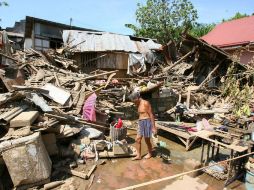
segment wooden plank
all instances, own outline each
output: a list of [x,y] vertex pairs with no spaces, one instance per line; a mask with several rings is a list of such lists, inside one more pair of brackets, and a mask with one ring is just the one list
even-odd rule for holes
[[188,89],[187,93],[187,97],[186,104],[187,109],[189,109],[190,105],[191,89]]
[[200,89],[210,78],[212,75],[218,68],[221,64],[223,61],[224,63],[224,60],[222,61],[214,67],[214,68],[207,76],[204,81],[200,84],[198,88]]
[[88,180],[92,174],[95,170],[97,166],[98,165],[93,165],[92,167],[86,175],[87,177]]
[[87,179],[87,175],[84,173],[73,170],[67,169],[60,169],[63,171],[70,174],[75,176],[86,180]]
[[195,136],[194,138],[190,143],[186,149],[188,151],[194,143],[198,138],[198,136]]
[[216,140],[214,140],[208,137],[211,136],[215,135],[219,136],[221,135],[214,133],[216,132],[205,131],[205,130],[203,131],[199,131],[201,132],[197,133],[197,136],[210,142],[215,143],[216,143],[221,146],[226,148],[231,149],[238,152],[243,152],[247,150],[248,148],[249,147],[244,147],[232,144],[229,145],[227,144],[222,143]]
[[183,56],[177,61],[173,64],[169,66],[164,68],[163,71],[164,73],[170,70],[175,67],[175,66],[183,61],[183,60],[196,51],[197,48],[195,46],[192,50]]
[[56,83],[58,87],[61,87],[61,85],[56,73],[57,72],[54,72],[54,76],[56,80]]
[[105,151],[103,152],[99,152],[99,157],[102,158],[121,158],[128,157],[132,157],[136,156],[136,153],[132,152],[129,152],[129,154],[121,155],[114,155],[113,151],[109,152],[110,151]]
[[177,136],[180,141],[186,146],[187,146],[187,142],[182,138],[178,136]]
[[157,128],[163,130],[174,134],[183,138],[188,139],[193,138],[197,135],[191,134],[191,135],[185,132],[184,132],[174,129],[167,127],[163,127],[165,126],[159,125],[157,122],[156,124]]

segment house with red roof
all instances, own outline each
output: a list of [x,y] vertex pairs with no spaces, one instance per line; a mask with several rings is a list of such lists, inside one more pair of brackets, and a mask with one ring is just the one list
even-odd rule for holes
[[224,22],[220,24],[219,24],[210,32],[201,38],[203,40],[210,44],[218,47],[222,49],[228,53],[239,61],[244,64],[249,64],[253,66],[254,66],[254,16],[249,16],[240,19]]

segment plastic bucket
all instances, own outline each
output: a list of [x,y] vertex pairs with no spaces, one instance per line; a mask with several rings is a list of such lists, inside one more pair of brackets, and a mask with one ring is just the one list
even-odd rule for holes
[[114,126],[110,125],[110,135],[112,142],[118,140],[122,140],[126,138],[127,134],[127,128],[123,126],[122,128],[115,128]]

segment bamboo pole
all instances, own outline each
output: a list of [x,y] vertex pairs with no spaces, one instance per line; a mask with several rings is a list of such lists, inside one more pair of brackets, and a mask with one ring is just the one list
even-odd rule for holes
[[132,190],[137,188],[142,187],[153,184],[164,181],[172,179],[195,172],[200,171],[219,164],[225,162],[236,160],[244,157],[249,156],[254,154],[254,152],[250,152],[252,153],[248,153],[231,159],[229,159],[222,161],[216,163],[209,166],[207,166],[197,169],[186,172],[185,172],[171,176],[170,176],[163,178],[139,184],[127,187],[119,189],[117,190]]

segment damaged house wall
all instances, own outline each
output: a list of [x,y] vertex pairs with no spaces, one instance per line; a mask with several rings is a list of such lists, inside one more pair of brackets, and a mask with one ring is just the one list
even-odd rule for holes
[[108,70],[119,70],[116,77],[126,77],[128,73],[130,76],[134,73],[143,73],[146,69],[145,63],[153,63],[155,55],[152,50],[160,51],[161,45],[157,43],[150,39],[132,37],[130,36],[115,34],[107,32],[91,32],[81,31],[65,30],[63,33],[63,38],[65,46],[69,46],[69,48],[72,52],[74,54],[74,58],[77,62],[83,72],[88,73],[92,71],[99,69]]
[[233,59],[245,64],[249,65],[253,67],[254,65],[254,45],[250,44],[252,45],[242,46],[227,48],[223,48],[224,52],[225,51],[232,56]]
[[18,50],[20,50],[24,48],[24,40],[25,42],[24,34],[26,22],[25,18],[24,20],[16,21],[13,27],[8,27],[5,29],[8,35],[9,40],[13,41],[12,42],[11,46],[12,44],[13,49]]
[[95,30],[78,27],[50,21],[38,18],[27,16],[25,16],[27,17],[23,20],[16,22],[14,26],[6,28],[6,30],[8,34],[9,39],[11,40],[19,46],[15,45],[15,49],[23,49],[23,48],[27,49],[32,48],[36,50],[46,50],[52,48],[57,48],[61,47],[63,42],[62,38],[62,34],[63,30],[70,29],[76,30],[93,31],[97,31]]
[[211,87],[215,87],[220,85],[221,77],[225,76],[227,72],[227,69],[232,62],[229,55],[224,51],[220,49],[210,45],[205,42],[194,37],[190,35],[183,36],[182,41],[178,48],[179,52],[178,56],[181,57],[185,55],[190,54],[190,56],[186,57],[185,62],[185,67],[183,64],[180,66],[174,68],[173,71],[180,72],[180,70],[183,70],[182,73],[183,74],[190,77],[193,77],[195,82],[199,85],[207,78],[214,68],[217,68],[210,77],[208,85]]
[[[26,18],[25,37],[25,48],[33,48],[36,50],[45,50],[51,48],[57,48],[61,47],[63,41],[62,40],[62,34],[63,30],[67,29],[82,30],[90,31],[94,31],[94,30],[83,28],[72,26],[54,22],[36,18],[27,16]],[[31,40],[32,40],[32,44],[31,44]],[[29,45],[33,46],[27,46]]]
[[88,52],[86,53],[75,53],[73,58],[76,60],[79,67],[83,72],[88,73],[89,73],[98,69],[102,69],[107,71],[112,70],[118,70],[117,76],[119,77],[123,77],[125,76],[127,71],[126,69],[128,66],[128,56],[130,56],[126,53],[108,53],[92,52]]

